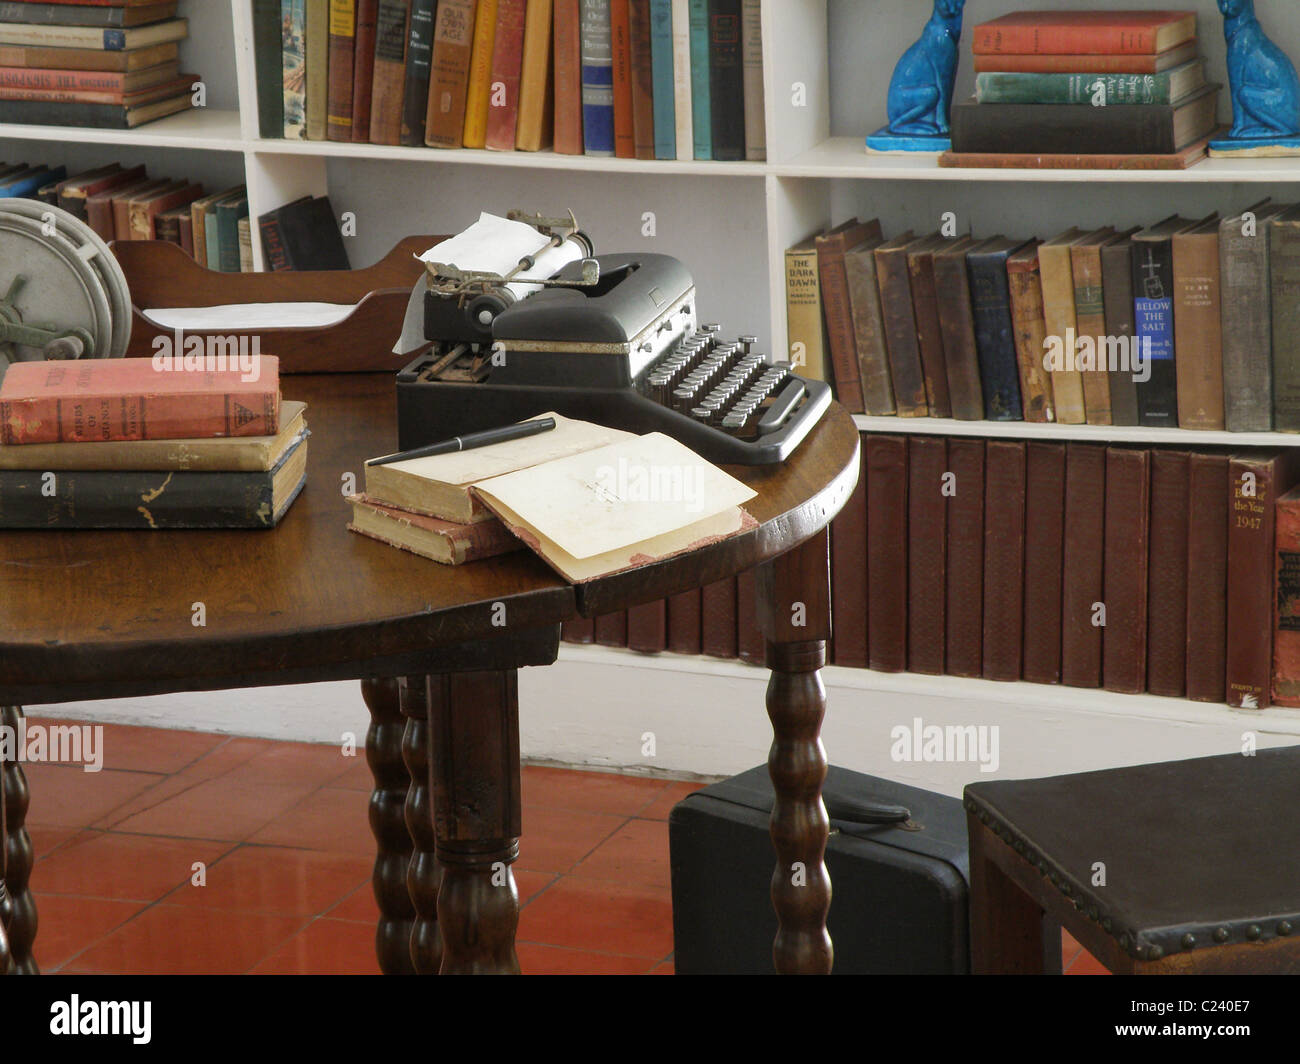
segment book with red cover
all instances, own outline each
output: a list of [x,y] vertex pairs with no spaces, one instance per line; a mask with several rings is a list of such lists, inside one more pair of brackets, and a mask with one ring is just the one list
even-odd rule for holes
[[1101,444],[1067,443],[1066,468],[1062,602],[1062,683],[1074,687],[1095,688],[1101,685],[1102,631],[1099,607],[1103,605],[1103,561],[1105,536],[1106,470],[1106,448]]
[[1225,698],[1227,585],[1227,551],[1230,489],[1227,455],[1192,453],[1189,464],[1189,498],[1187,584],[1192,591],[1187,600],[1186,637],[1186,694],[1189,699],[1220,704]]
[[626,610],[597,617],[594,620],[595,641],[598,645],[623,648],[628,646],[628,615]]
[[867,495],[868,632],[870,668],[881,671],[900,672],[907,669],[908,556],[908,443],[906,437],[870,434],[866,437]]
[[972,51],[977,55],[1020,54],[1130,54],[1151,55],[1176,47],[1196,36],[1196,14],[1183,10],[1132,11],[1085,10],[1080,11],[1031,11],[1015,12],[976,26],[972,35]]
[[561,154],[584,154],[581,71],[580,14],[579,0],[555,0],[553,22],[554,46],[554,152]]
[[701,593],[699,589],[692,589],[670,597],[667,601],[667,649],[675,653],[697,655],[702,651],[702,608]]
[[45,443],[276,435],[279,427],[278,358],[261,355],[256,380],[244,380],[239,368],[196,371],[155,369],[153,358],[92,359],[69,362],[20,362],[11,364],[0,384],[0,442],[9,445]]
[[960,437],[948,439],[948,466],[953,475],[954,494],[947,498],[947,547],[946,648],[945,661],[947,675],[979,678],[983,672],[983,627],[985,492],[985,440]]
[[561,633],[564,641],[577,644],[592,644],[595,640],[594,620],[589,618],[576,618],[562,624]]
[[736,575],[736,605],[738,654],[740,659],[749,663],[763,665],[766,660],[766,644],[757,620],[757,572],[751,569]]
[[631,98],[635,157],[639,159],[655,159],[655,148],[653,84],[653,62],[651,36],[650,0],[627,0],[629,11]]
[[1141,693],[1146,687],[1146,670],[1151,456],[1148,450],[1107,447],[1103,593],[1106,611],[1103,632],[1103,688],[1120,693]]
[[370,118],[372,99],[378,0],[356,0],[353,75],[351,138],[352,143],[368,143],[370,138]]
[[636,149],[634,125],[631,20],[628,0],[610,0],[610,18],[613,55],[614,127],[615,156],[621,158],[636,158]]
[[1065,506],[1066,448],[1064,444],[1030,441],[1026,444],[1026,467],[1023,674],[1025,681],[1052,684],[1061,683],[1062,586]]
[[1300,706],[1300,491],[1292,490],[1279,498],[1276,507],[1276,610],[1274,640],[1272,695],[1276,704],[1295,708]]
[[329,7],[327,71],[327,139],[334,141],[351,142],[353,137],[353,100],[355,87],[354,76],[356,33],[356,0],[331,0]]
[[917,435],[908,439],[908,609],[908,667],[911,672],[933,675],[943,675],[946,637],[946,567],[947,543],[946,506],[947,440],[940,436]]
[[738,656],[737,635],[737,583],[734,577],[708,584],[701,589],[701,641],[703,654],[720,658],[734,658]]
[[1116,54],[1098,55],[1006,54],[974,55],[973,69],[975,73],[992,72],[1111,74],[1153,74],[1169,70],[1195,59],[1198,52],[1197,42],[1193,40],[1186,43],[1155,54]]
[[867,240],[880,241],[883,237],[878,219],[863,224],[854,218],[815,238],[815,244],[823,312],[829,343],[836,397],[850,412],[863,413],[864,409],[854,328],[844,256],[846,249],[855,247]]
[[87,196],[85,202],[84,217],[94,232],[107,242],[116,238],[116,225],[113,206],[114,199],[118,194],[142,190],[152,180],[147,176],[146,167],[142,165],[115,174]]
[[[510,151],[515,150],[525,23],[526,0],[499,0],[496,33],[494,38],[491,77],[493,87],[487,122],[485,147],[491,150]],[[498,86],[503,89],[503,102],[498,106]]]
[[1148,612],[1147,691],[1155,695],[1182,697],[1186,692],[1187,658],[1187,618],[1189,610],[1188,550],[1190,453],[1183,451],[1156,450],[1151,453],[1150,491],[1150,543]]
[[865,445],[860,444],[860,472],[857,485],[831,526],[832,651],[833,663],[842,666],[864,668],[868,665],[868,625],[866,477]]
[[627,647],[632,650],[645,653],[658,653],[666,649],[666,635],[667,615],[665,599],[629,608],[626,613],[627,619]]
[[983,675],[986,680],[1015,681],[1021,679],[1023,646],[1023,608],[1026,483],[1026,449],[1024,441],[993,439],[986,443],[985,486],[985,536],[983,634]]

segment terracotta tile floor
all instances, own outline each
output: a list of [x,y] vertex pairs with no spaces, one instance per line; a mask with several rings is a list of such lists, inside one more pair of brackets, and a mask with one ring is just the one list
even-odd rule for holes
[[[330,747],[105,724],[103,772],[92,774],[73,766],[25,765],[32,793],[28,824],[38,856],[32,880],[40,921],[35,954],[44,971],[55,973],[377,973],[372,936],[377,913],[369,882],[373,845],[367,821],[368,771],[362,758],[346,758]],[[516,873],[521,901],[518,954],[525,973],[672,974],[667,818],[672,806],[700,785],[529,765],[523,779],[525,837]],[[1095,961],[1067,936],[1063,955],[1072,975],[1100,971]]]

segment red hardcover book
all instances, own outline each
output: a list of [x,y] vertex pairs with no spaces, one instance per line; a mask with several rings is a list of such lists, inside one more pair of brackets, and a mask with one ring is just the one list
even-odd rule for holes
[[868,240],[879,243],[883,237],[878,219],[863,223],[854,218],[815,238],[816,255],[825,327],[829,344],[836,398],[851,412],[860,413],[865,411],[860,380],[860,372],[845,260],[845,251]]
[[870,668],[881,671],[900,672],[907,668],[908,554],[908,446],[906,437],[869,434],[866,438],[868,539],[867,552],[869,598],[868,636]]
[[351,140],[355,143],[368,143],[370,139],[370,119],[373,81],[378,0],[357,0],[356,6],[355,41],[353,71]]
[[610,16],[613,59],[614,121],[615,156],[622,158],[636,158],[636,151],[634,130],[631,20],[628,0],[610,0]]
[[1300,491],[1293,490],[1279,498],[1276,508],[1276,607],[1273,664],[1273,701],[1282,706],[1300,707]]
[[983,652],[983,677],[990,680],[1015,681],[1021,679],[1023,644],[1024,529],[1026,492],[1026,450],[1024,441],[990,440],[986,444]]
[[635,157],[639,159],[655,159],[655,154],[652,45],[651,40],[650,0],[627,0],[629,10],[631,99]]
[[741,660],[754,664],[766,664],[766,642],[757,621],[757,577],[754,569],[736,575],[736,606],[738,654]]
[[1052,684],[1061,682],[1062,569],[1063,564],[1066,452],[1064,444],[1031,441],[1027,445],[1026,468],[1023,679],[1032,682]]
[[1150,517],[1150,451],[1109,446],[1106,458],[1105,516],[1103,589],[1105,606],[1105,624],[1102,637],[1103,655],[1103,688],[1120,693],[1139,693],[1145,690],[1147,670],[1148,580]]
[[1158,54],[1194,38],[1196,34],[1196,16],[1194,12],[1173,10],[1140,11],[1086,10],[1082,11],[1033,11],[1015,12],[975,27],[972,38],[972,51],[977,55],[1020,54],[1139,54],[1143,55]]
[[1229,484],[1228,457],[1223,454],[1205,454],[1193,453],[1189,465],[1189,499],[1187,583],[1192,592],[1188,597],[1186,627],[1186,697],[1198,701],[1218,703],[1224,701],[1226,657],[1227,550],[1230,489]]
[[702,611],[701,635],[702,653],[718,658],[736,658],[738,653],[737,640],[737,583],[735,578],[729,578],[707,585],[701,589]]
[[1189,609],[1189,472],[1190,456],[1187,451],[1152,451],[1151,460],[1147,675],[1147,692],[1157,695],[1181,697],[1186,693],[1187,658],[1187,620]]
[[580,23],[579,0],[555,0],[553,29],[554,37],[554,88],[555,92],[554,149],[556,153],[582,155],[584,150],[582,105]]
[[486,131],[486,148],[501,151],[515,150],[525,24],[526,0],[499,0],[496,32],[494,40],[491,78],[492,84]]
[[279,426],[278,358],[263,355],[257,364],[257,380],[246,380],[238,367],[197,371],[156,369],[155,358],[102,359],[71,362],[20,362],[11,365],[0,383],[0,441],[9,445],[42,443],[115,441],[275,435]]
[[831,525],[831,580],[833,620],[832,655],[834,663],[842,666],[864,668],[868,665],[867,572],[866,456],[864,443],[860,447],[860,475],[855,489]]
[[1157,54],[1136,55],[1019,55],[1003,54],[974,56],[973,68],[975,73],[990,72],[1111,74],[1153,74],[1172,69],[1196,58],[1198,51],[1197,41],[1193,40]]
[[627,611],[620,611],[615,613],[598,617],[594,619],[595,642],[599,645],[624,648],[628,645],[628,618]]
[[1067,445],[1063,561],[1062,619],[1062,682],[1070,686],[1095,688],[1101,685],[1102,639],[1103,561],[1105,534],[1106,449],[1103,445],[1072,443]]
[[911,672],[942,676],[944,669],[946,630],[946,560],[947,547],[946,504],[949,494],[947,487],[947,442],[944,437],[919,435],[908,439],[908,484],[907,495],[908,517],[908,596],[907,623],[908,668]]
[[592,644],[595,640],[594,620],[589,618],[576,618],[576,619],[564,622],[561,630],[563,641],[579,644]]
[[355,46],[355,23],[356,7],[355,0],[332,0],[329,9],[329,21],[327,71],[327,140],[347,142],[352,141]]
[[948,465],[954,477],[955,493],[947,499],[947,540],[946,645],[945,664],[947,674],[966,677],[980,677],[983,671],[983,624],[985,469],[985,441],[954,436],[948,440]]
[[692,589],[667,599],[667,649],[675,653],[694,655],[700,655],[702,646],[702,605],[700,589]]
[[658,653],[666,649],[666,604],[663,599],[627,609],[627,647],[632,650],[645,653]]

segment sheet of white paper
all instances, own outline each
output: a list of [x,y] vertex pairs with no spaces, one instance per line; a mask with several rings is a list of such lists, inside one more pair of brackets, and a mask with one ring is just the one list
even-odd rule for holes
[[259,303],[187,308],[154,308],[143,311],[146,319],[162,328],[195,331],[247,331],[261,329],[299,327],[329,327],[345,319],[355,310],[355,305],[309,302],[293,303]]
[[523,257],[537,253],[548,243],[548,239],[528,224],[509,220],[483,212],[474,224],[459,234],[431,248],[420,256],[423,261],[450,264],[462,270],[484,271],[504,273],[515,267]]

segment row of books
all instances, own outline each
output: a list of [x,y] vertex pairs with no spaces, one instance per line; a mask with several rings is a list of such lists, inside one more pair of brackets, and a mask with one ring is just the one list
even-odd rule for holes
[[161,372],[150,358],[106,359],[78,363],[78,373],[51,370],[48,363],[13,363],[0,381],[0,529],[261,529],[276,526],[305,484],[308,434],[304,403],[280,400],[278,364],[274,357],[259,357],[256,381],[247,380],[249,365],[218,365],[206,372],[190,372],[175,364],[170,372]]
[[189,34],[186,19],[176,17],[177,1],[76,3],[8,0],[0,6],[0,123],[31,124],[127,129],[194,107],[197,76],[179,71],[179,42]]
[[1182,168],[1200,160],[1216,124],[1220,86],[1207,83],[1204,61],[1198,57],[1197,20],[1194,11],[1022,11],[976,26],[972,35],[977,90],[974,99],[956,102],[952,110],[952,151],[940,161],[951,166],[1064,166],[1113,167]]
[[766,158],[759,0],[253,0],[260,136],[451,148],[540,151],[647,159],[758,160]]
[[852,411],[881,416],[1156,426],[1235,431],[1300,430],[1300,208],[1264,201],[1229,219],[1214,214],[1197,221],[1174,216],[1146,228],[1069,229],[1050,240],[902,235],[884,240],[878,221],[849,221],[786,252],[788,324],[793,361],[802,361],[809,375],[833,381],[838,398]]

